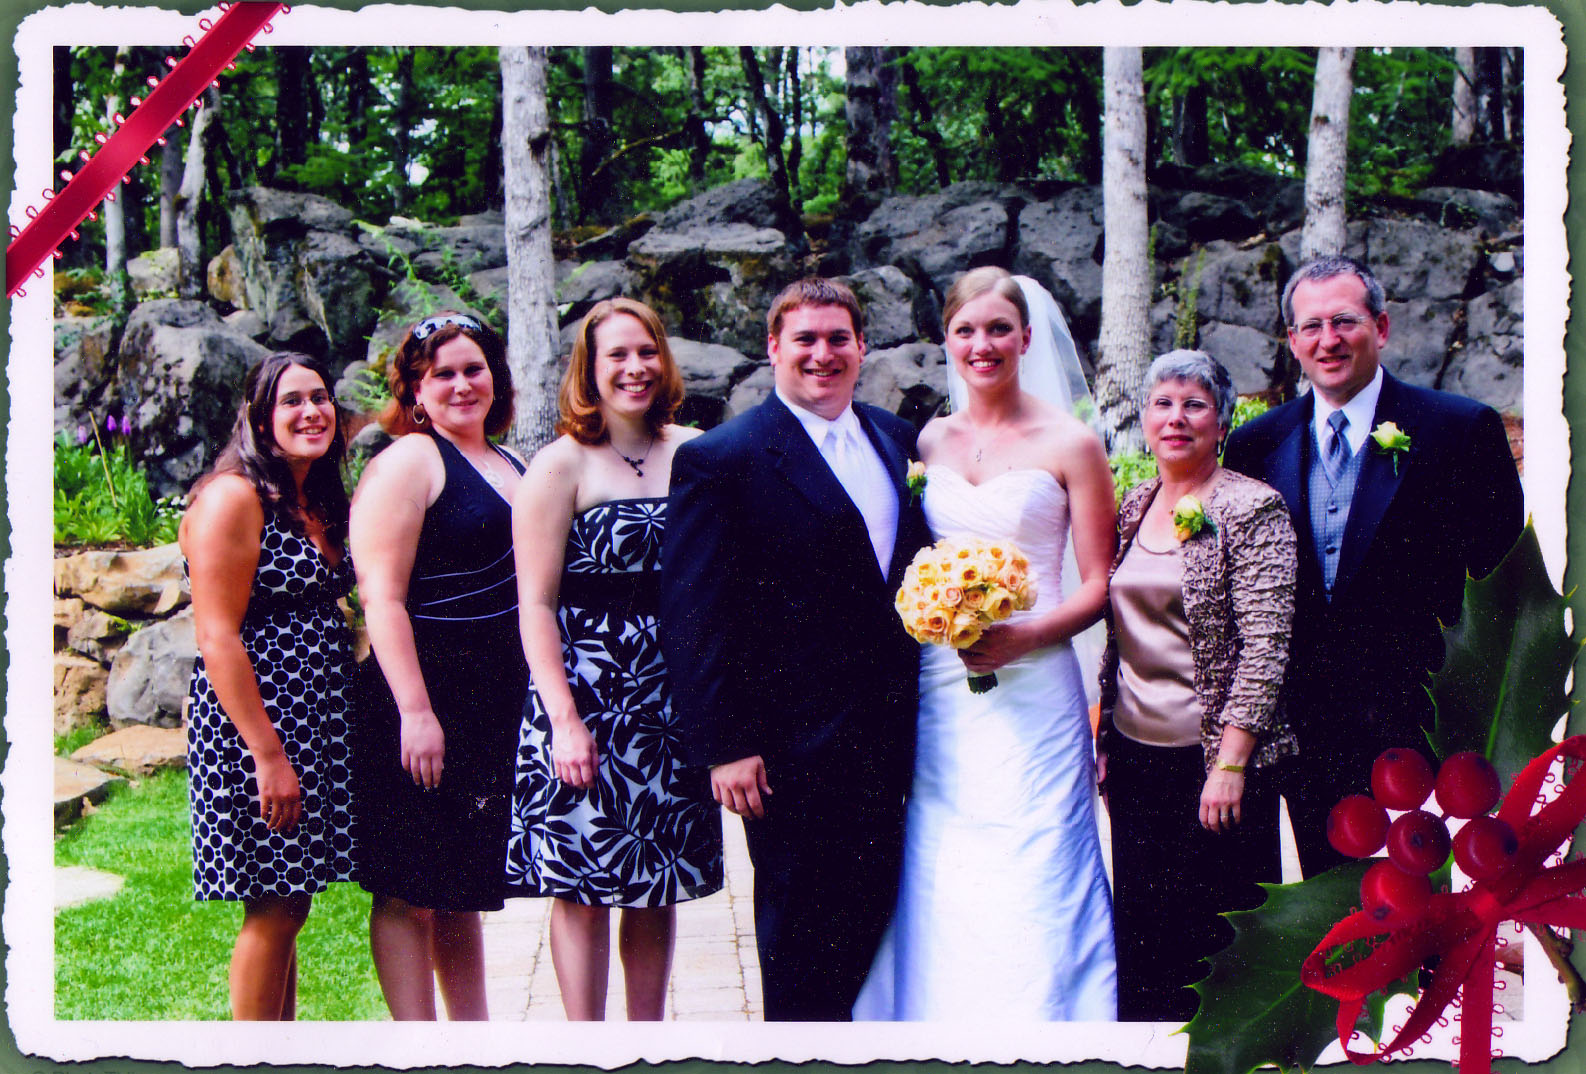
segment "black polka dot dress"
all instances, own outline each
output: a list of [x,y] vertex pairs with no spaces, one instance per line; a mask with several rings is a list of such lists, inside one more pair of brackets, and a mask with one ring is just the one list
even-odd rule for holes
[[292,533],[283,521],[268,517],[261,535],[260,557],[240,635],[256,675],[264,704],[300,782],[304,808],[299,824],[290,832],[271,832],[259,815],[253,757],[216,696],[200,654],[191,683],[187,735],[196,900],[240,900],[321,892],[331,881],[350,880],[352,864],[348,719],[353,661],[351,634],[335,601],[351,591],[354,574],[346,556],[332,568],[309,538]]

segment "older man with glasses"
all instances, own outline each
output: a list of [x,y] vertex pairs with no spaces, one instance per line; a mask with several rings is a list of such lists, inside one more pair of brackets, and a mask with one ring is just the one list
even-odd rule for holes
[[1523,525],[1523,494],[1501,420],[1495,410],[1463,397],[1405,384],[1382,370],[1380,355],[1390,336],[1383,289],[1368,268],[1348,257],[1327,256],[1305,264],[1289,279],[1281,302],[1291,348],[1313,390],[1234,431],[1224,464],[1276,487],[1288,505],[1300,545],[1294,628],[1283,697],[1301,750],[1284,785],[1303,871],[1308,877],[1346,860],[1327,843],[1324,824],[1331,807],[1345,795],[1369,792],[1370,765],[1383,749],[1399,745],[1427,752],[1434,711],[1425,687],[1444,657],[1441,628],[1460,619],[1465,577],[1488,574],[1514,543]]

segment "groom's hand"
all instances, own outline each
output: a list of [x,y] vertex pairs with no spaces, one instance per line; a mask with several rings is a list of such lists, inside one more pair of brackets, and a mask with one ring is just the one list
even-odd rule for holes
[[765,817],[762,795],[769,796],[772,792],[768,782],[764,762],[759,754],[710,768],[711,787],[715,800],[735,814],[759,819]]

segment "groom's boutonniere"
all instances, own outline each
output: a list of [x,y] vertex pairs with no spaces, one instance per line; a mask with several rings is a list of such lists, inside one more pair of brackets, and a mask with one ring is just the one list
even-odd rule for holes
[[914,460],[908,463],[905,479],[905,483],[910,495],[910,503],[918,503],[922,497],[927,482],[925,465],[920,460]]
[[1215,531],[1213,523],[1207,518],[1202,503],[1193,495],[1185,495],[1173,506],[1172,521],[1176,537],[1181,543],[1186,542],[1204,529]]
[[1408,452],[1412,439],[1392,422],[1385,421],[1378,424],[1370,434],[1379,451],[1389,455],[1392,460],[1395,474],[1397,477],[1399,456]]

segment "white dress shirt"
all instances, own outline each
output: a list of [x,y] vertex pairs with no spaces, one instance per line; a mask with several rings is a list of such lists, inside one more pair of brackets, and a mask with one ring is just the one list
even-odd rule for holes
[[831,421],[796,405],[778,390],[776,395],[798,420],[864,520],[880,571],[884,576],[888,573],[895,546],[899,508],[897,493],[883,460],[861,425],[851,405]]
[[1343,410],[1348,422],[1343,434],[1351,450],[1351,456],[1358,454],[1371,430],[1384,378],[1383,369],[1379,366],[1372,380],[1341,408],[1333,406],[1312,388],[1314,401],[1313,427],[1316,444],[1325,452],[1332,434],[1328,426],[1329,417],[1337,410]]

